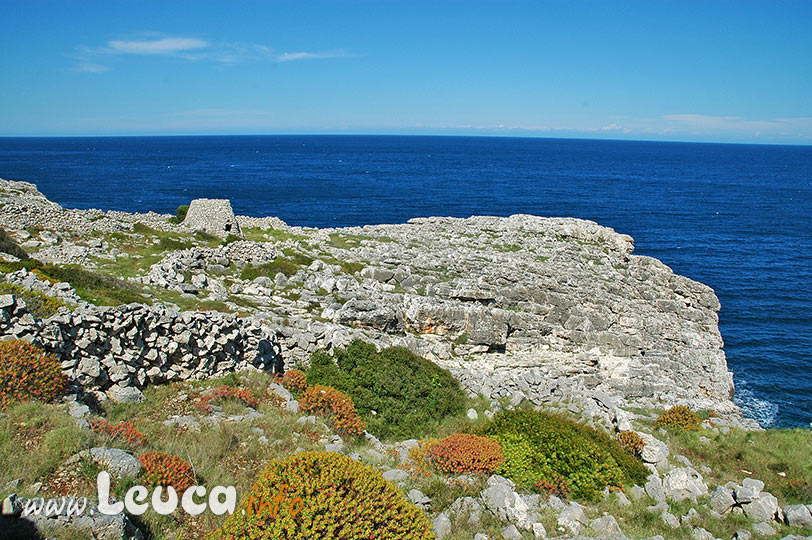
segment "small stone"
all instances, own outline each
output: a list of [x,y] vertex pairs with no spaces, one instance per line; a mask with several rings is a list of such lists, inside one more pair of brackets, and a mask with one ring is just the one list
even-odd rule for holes
[[521,540],[522,536],[520,532],[515,525],[511,524],[502,529],[502,536],[507,540],[517,540],[515,539]]
[[16,494],[11,494],[3,500],[1,509],[0,510],[0,515],[9,517],[13,516],[15,517],[21,515],[23,508],[22,502],[19,499]]
[[691,531],[691,536],[693,540],[714,540],[714,536],[710,532],[705,529],[701,527],[696,527]]
[[466,414],[467,418],[472,421],[474,421],[478,419],[478,414],[476,410],[472,408],[469,408]]
[[645,489],[635,484],[630,490],[630,494],[633,499],[638,500],[642,499],[646,494]]
[[793,505],[791,506],[787,506],[784,510],[787,524],[792,527],[802,527],[808,529],[812,529],[812,514],[806,506],[802,505]]
[[451,521],[448,515],[444,512],[442,512],[434,519],[433,524],[434,531],[437,538],[440,539],[445,538],[450,535],[452,527]]
[[123,387],[117,384],[107,390],[107,396],[112,400],[118,403],[125,403],[142,402],[146,399],[142,392],[137,388],[130,386]]
[[661,514],[662,521],[672,528],[676,529],[681,526],[680,521],[676,516],[669,512],[665,511]]
[[722,486],[718,486],[711,497],[710,504],[714,511],[722,515],[729,511],[736,503],[735,499],[734,499],[732,490]]
[[627,507],[632,505],[632,504],[631,500],[621,491],[617,491],[615,495],[617,502],[620,506]]
[[409,475],[405,470],[396,468],[384,472],[382,476],[386,480],[391,482],[396,483],[404,481],[408,479]]
[[602,534],[614,535],[618,535],[622,534],[621,530],[614,516],[610,515],[608,515],[594,519],[590,522],[590,526],[593,530]]
[[754,524],[752,528],[754,533],[760,536],[772,536],[777,533],[772,526],[767,523],[761,522],[763,523],[758,523]]
[[541,522],[535,522],[532,526],[532,531],[535,539],[543,539],[547,537],[547,532],[544,526]]
[[752,534],[750,531],[743,529],[738,529],[734,534],[734,540],[752,540]]

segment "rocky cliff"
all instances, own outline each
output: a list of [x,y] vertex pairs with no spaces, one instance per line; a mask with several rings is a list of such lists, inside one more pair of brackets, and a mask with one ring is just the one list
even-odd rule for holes
[[[358,337],[382,345],[402,345],[449,369],[468,391],[494,398],[562,403],[602,423],[625,424],[633,407],[660,408],[682,402],[696,409],[709,409],[752,428],[731,400],[734,380],[727,368],[717,316],[720,305],[711,288],[675,273],[657,259],[633,254],[633,238],[589,221],[529,216],[414,219],[405,224],[333,229],[291,228],[275,218],[237,217],[245,239],[233,248],[203,246],[184,225],[171,225],[168,215],[69,210],[47,200],[29,183],[0,181],[0,223],[37,259],[71,262],[112,274],[139,255],[132,245],[156,245],[159,233],[189,240],[183,249],[167,249],[158,261],[131,277],[151,295],[164,288],[190,299],[217,301],[233,310],[249,314],[273,327],[287,366],[306,363],[313,349],[341,346]],[[148,225],[155,233],[132,231],[138,222]]]

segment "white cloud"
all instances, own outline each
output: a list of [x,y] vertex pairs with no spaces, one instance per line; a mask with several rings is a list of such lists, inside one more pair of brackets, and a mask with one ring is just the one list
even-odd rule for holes
[[280,54],[276,58],[276,62],[287,62],[301,60],[316,59],[346,58],[352,56],[345,51],[326,51],[324,52],[288,52]]
[[115,40],[108,42],[109,52],[115,53],[153,55],[162,55],[179,53],[207,48],[210,44],[207,41],[195,38],[175,37],[168,37],[164,38],[151,40]]
[[305,51],[278,53],[266,45],[256,43],[220,42],[211,42],[201,38],[161,35],[153,33],[143,33],[137,36],[108,41],[104,46],[92,47],[83,45],[77,46],[71,57],[77,62],[73,69],[80,72],[96,73],[108,70],[108,67],[98,62],[103,59],[110,61],[112,57],[123,57],[131,55],[162,56],[195,62],[206,61],[222,65],[230,65],[251,62],[267,61],[279,63],[311,59],[345,58],[355,56],[343,50],[309,52]]

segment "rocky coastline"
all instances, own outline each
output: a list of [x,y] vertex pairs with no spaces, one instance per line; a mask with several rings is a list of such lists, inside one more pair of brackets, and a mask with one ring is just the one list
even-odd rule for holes
[[[288,226],[277,218],[236,217],[235,231],[277,231],[277,235],[235,241],[214,249],[203,246],[168,251],[144,273],[128,278],[151,287],[175,290],[184,296],[219,301],[251,316],[278,345],[280,360],[287,368],[305,365],[314,349],[341,346],[358,337],[383,346],[402,345],[450,370],[470,393],[542,403],[560,402],[607,426],[625,421],[628,409],[683,404],[695,409],[710,409],[737,425],[758,429],[732,401],[733,379],[727,368],[718,322],[719,302],[711,288],[677,274],[658,260],[633,254],[633,238],[589,221],[515,215],[510,217],[418,218],[403,224],[320,230]],[[169,223],[171,215],[66,209],[46,199],[32,184],[0,180],[0,223],[42,262],[80,265],[94,269],[129,255],[104,237],[115,232],[130,234],[137,223],[158,231],[195,232],[195,228]],[[248,266],[261,266],[287,254],[302,261],[295,271],[243,280],[237,273]],[[35,329],[18,309],[5,314],[4,334],[16,336],[54,335],[54,330]],[[88,305],[90,325],[74,313],[75,324],[88,330],[97,316]],[[116,364],[118,352],[92,350]],[[148,379],[143,374],[132,377],[136,389]],[[31,238],[27,230],[43,230],[37,238]],[[198,215],[192,225],[203,229]]]
[[[11,240],[32,258],[27,265],[9,249],[0,258],[7,268],[0,283],[0,341],[23,340],[58,358],[71,388],[50,413],[99,444],[98,426],[126,412],[129,422],[150,424],[148,432],[166,445],[198,446],[197,463],[222,450],[221,459],[206,469],[260,470],[268,461],[314,451],[340,454],[370,467],[430,520],[433,537],[451,539],[605,538],[658,540],[772,537],[783,531],[787,540],[812,537],[812,506],[807,504],[804,479],[788,478],[792,455],[775,455],[756,475],[745,468],[755,448],[781,451],[812,443],[804,430],[770,437],[733,402],[734,387],[718,325],[719,301],[710,287],[679,275],[655,258],[635,255],[633,238],[589,221],[526,215],[416,218],[406,223],[323,229],[290,226],[277,218],[234,216],[228,201],[196,200],[190,206],[191,216],[66,209],[44,197],[31,183],[0,180],[0,224]],[[397,346],[448,371],[460,397],[469,401],[452,422],[463,423],[462,433],[472,433],[504,412],[529,411],[551,413],[614,439],[625,432],[638,440],[639,485],[607,487],[591,502],[568,500],[564,493],[529,491],[503,474],[434,476],[429,481],[414,472],[425,439],[390,440],[360,429],[351,443],[329,420],[307,410],[302,397],[275,375],[310,367],[323,352],[336,357],[359,340],[380,351]],[[100,468],[130,483],[141,475],[143,442],[125,444],[112,438],[103,446],[77,445],[49,476],[29,485],[20,477],[0,487],[3,502],[0,525],[22,526],[26,534],[90,530],[95,537],[117,539],[201,537],[223,522],[183,520],[183,536],[164,522],[149,522],[149,533],[126,512],[111,516],[22,516],[22,508],[43,496],[81,484],[81,470]],[[697,417],[689,435],[666,430],[660,418],[676,405]],[[26,422],[0,410],[0,419],[28,436]],[[712,463],[714,451],[730,463]],[[144,435],[127,422],[129,436]]]

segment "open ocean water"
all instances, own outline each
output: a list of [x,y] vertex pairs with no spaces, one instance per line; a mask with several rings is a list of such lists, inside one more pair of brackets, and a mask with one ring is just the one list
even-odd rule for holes
[[735,373],[737,402],[766,428],[808,425],[812,418],[812,146],[776,146],[511,138],[361,136],[216,136],[206,137],[52,138],[0,138],[0,178],[33,181],[46,196],[66,207],[169,212],[197,197],[229,198],[237,214],[279,217],[290,224],[323,227],[403,222],[415,216],[507,215],[521,213],[589,219],[635,237],[636,253],[660,258],[676,272],[712,286],[721,300],[720,324],[730,369]]

